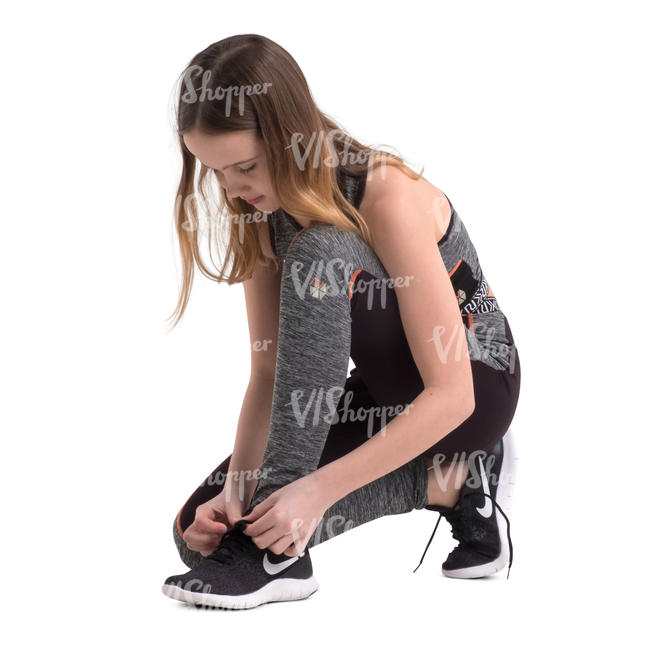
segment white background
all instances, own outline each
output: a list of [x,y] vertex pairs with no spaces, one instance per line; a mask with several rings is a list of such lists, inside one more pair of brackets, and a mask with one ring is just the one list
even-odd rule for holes
[[[648,25],[643,2],[333,2],[309,4],[278,2],[15,3],[4,11],[2,29],[2,363],[2,613],[11,647],[355,647],[512,647],[627,642],[638,648],[641,639],[647,557],[647,340],[648,98]],[[306,601],[277,603],[239,612],[197,610],[166,598],[159,589],[166,576],[185,571],[170,534],[173,517],[195,487],[230,452],[249,369],[248,337],[242,285],[217,285],[198,274],[186,315],[172,334],[165,331],[179,288],[180,260],[173,235],[172,212],[180,165],[172,118],[174,82],[191,57],[211,43],[237,33],[262,33],[287,49],[302,67],[319,107],[364,143],[391,145],[451,199],[476,246],[485,273],[512,327],[522,362],[521,396],[513,424],[520,461],[512,524],[513,571],[475,582],[443,578],[439,567],[454,544],[444,521],[418,573],[413,573],[438,515],[427,511],[384,517],[317,546],[310,552],[320,589]]]

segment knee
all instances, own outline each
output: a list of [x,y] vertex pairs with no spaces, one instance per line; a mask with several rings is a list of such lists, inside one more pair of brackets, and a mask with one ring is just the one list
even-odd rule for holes
[[335,257],[349,258],[352,246],[352,239],[359,239],[356,233],[341,230],[330,224],[318,223],[300,232],[288,247],[285,261],[302,261],[306,258],[311,260],[323,258],[325,262]]
[[351,232],[341,231],[333,226],[322,224],[317,224],[300,233],[290,246],[284,261],[285,284],[286,288],[304,287],[305,283],[315,277],[316,289],[326,286],[328,295],[339,295],[347,296],[349,280],[357,267],[354,262],[358,257],[353,248],[351,238],[358,236]]

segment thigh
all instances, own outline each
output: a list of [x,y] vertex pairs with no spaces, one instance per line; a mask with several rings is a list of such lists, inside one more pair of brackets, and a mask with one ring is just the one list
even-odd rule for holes
[[382,420],[378,415],[379,406],[373,398],[365,385],[357,368],[353,368],[345,384],[345,391],[339,401],[336,409],[338,417],[337,421],[330,426],[318,467],[322,466],[347,454],[365,442],[373,435],[383,427]]
[[516,373],[511,373],[507,370],[496,370],[477,360],[472,360],[471,364],[474,384],[475,408],[472,414],[456,428],[423,453],[430,457],[439,454],[440,462],[449,461],[463,454],[467,456],[478,450],[485,451],[492,449],[499,439],[505,435],[513,418],[519,394],[519,381],[518,362]]
[[[356,280],[364,280],[362,292],[353,292],[352,313],[351,356],[372,399],[381,407],[404,407],[415,399],[425,388],[412,355],[402,324],[395,290],[368,272],[361,271]],[[518,356],[510,328],[504,315],[506,335],[514,353],[510,369],[498,370],[477,359],[471,359],[475,399],[475,411],[463,423],[422,454],[428,456],[441,452],[451,460],[455,454],[491,448],[506,432],[514,415],[519,393],[520,369]]]
[[441,462],[450,461],[463,454],[467,456],[476,451],[488,451],[505,435],[513,419],[518,401],[520,388],[520,360],[508,321],[504,316],[506,339],[511,351],[510,366],[502,370],[498,370],[478,360],[471,360],[474,388],[475,408],[472,414],[455,429],[426,451],[424,455],[432,457],[437,454]]

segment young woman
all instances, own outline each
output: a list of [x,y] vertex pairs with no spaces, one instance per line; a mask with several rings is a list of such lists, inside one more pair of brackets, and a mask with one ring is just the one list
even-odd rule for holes
[[[178,103],[177,127],[184,168],[178,192],[176,223],[183,263],[183,285],[175,313],[177,323],[187,306],[195,265],[214,281],[243,282],[251,344],[251,376],[243,402],[232,454],[223,460],[187,500],[174,519],[174,540],[189,572],[169,577],[163,586],[165,595],[187,602],[227,608],[249,608],[265,602],[306,598],[317,589],[308,548],[378,517],[427,508],[445,516],[458,543],[443,565],[444,575],[461,578],[481,577],[498,571],[513,560],[508,521],[502,509],[509,497],[513,456],[508,431],[519,398],[520,364],[509,325],[488,284],[464,225],[446,195],[394,155],[360,144],[317,108],[301,70],[291,56],[273,41],[258,35],[237,35],[217,42],[195,56],[182,74]],[[200,208],[216,178],[227,217],[229,277],[209,271],[199,255]],[[350,357],[356,366],[347,377]]]

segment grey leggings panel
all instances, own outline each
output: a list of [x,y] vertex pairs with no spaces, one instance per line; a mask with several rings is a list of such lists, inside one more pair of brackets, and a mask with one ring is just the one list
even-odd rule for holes
[[[313,224],[295,238],[284,260],[281,278],[277,358],[269,434],[258,484],[247,513],[276,490],[316,470],[322,458],[329,432],[336,430],[339,436],[345,433],[345,424],[331,421],[343,401],[350,353],[352,319],[349,287],[355,269],[365,269],[382,278],[389,277],[373,250],[355,233],[342,231],[328,224]],[[406,464],[350,493],[330,507],[307,544],[307,549],[350,529],[385,515],[400,514],[423,508],[427,502],[427,458],[419,456]],[[187,549],[174,520],[174,537],[183,561],[192,568],[201,558],[201,554]],[[368,436],[377,432],[385,423],[378,420],[370,425],[366,422],[355,423],[356,428],[369,429]]]

